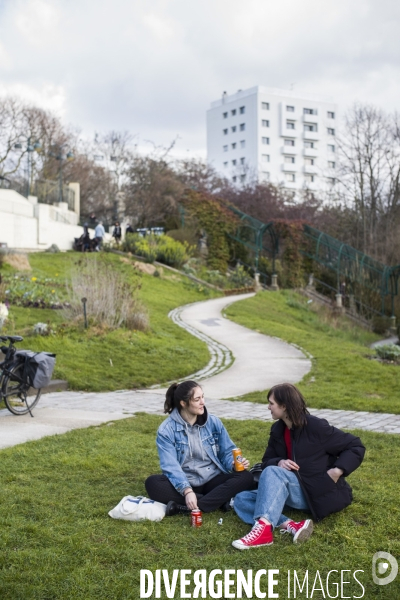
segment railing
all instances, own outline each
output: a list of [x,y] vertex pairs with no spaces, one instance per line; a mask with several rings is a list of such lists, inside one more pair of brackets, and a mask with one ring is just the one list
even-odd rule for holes
[[[59,182],[48,180],[36,180],[34,187],[34,195],[37,196],[39,203],[54,205],[58,205],[60,201],[60,189]],[[75,206],[75,192],[71,189],[67,185],[63,184],[62,189],[62,200],[68,204],[68,209],[74,212]]]

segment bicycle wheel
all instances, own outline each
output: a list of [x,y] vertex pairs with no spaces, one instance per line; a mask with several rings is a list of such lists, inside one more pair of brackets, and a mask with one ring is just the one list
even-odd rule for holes
[[[27,413],[36,405],[40,398],[41,390],[35,390],[22,381],[24,366],[22,363],[18,363],[9,370],[8,374],[5,375],[1,392],[4,401],[9,411],[16,415],[22,415]],[[35,392],[31,395],[28,395],[29,390]]]

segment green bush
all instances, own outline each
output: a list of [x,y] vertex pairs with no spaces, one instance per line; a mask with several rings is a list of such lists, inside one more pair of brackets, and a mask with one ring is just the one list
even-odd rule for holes
[[378,315],[373,317],[373,319],[372,324],[374,333],[381,334],[385,334],[386,332],[390,327],[390,318],[385,316],[378,316]]
[[400,347],[395,344],[387,344],[383,345],[375,347],[376,354],[381,358],[386,360],[397,361],[400,359]]
[[156,260],[165,264],[176,267],[181,267],[193,252],[194,248],[188,245],[187,242],[179,242],[166,235],[154,236],[156,235],[149,235],[142,237],[138,234],[128,234],[125,239],[122,245],[122,249],[142,257],[148,262],[153,262]]

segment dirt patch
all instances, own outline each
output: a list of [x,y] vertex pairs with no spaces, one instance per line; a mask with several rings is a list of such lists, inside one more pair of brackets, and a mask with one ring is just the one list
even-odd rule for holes
[[11,266],[15,269],[19,271],[31,271],[32,269],[29,262],[28,256],[25,254],[5,254],[3,258],[3,263],[9,264]]

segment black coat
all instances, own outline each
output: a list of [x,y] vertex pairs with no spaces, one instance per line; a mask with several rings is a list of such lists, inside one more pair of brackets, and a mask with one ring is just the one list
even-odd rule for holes
[[[300,468],[296,473],[311,510],[314,519],[318,521],[330,514],[341,510],[352,503],[352,489],[344,478],[358,468],[362,461],[365,453],[365,448],[359,438],[349,433],[344,432],[330,425],[326,420],[307,415],[307,424],[303,427],[296,427],[291,430],[292,450],[292,460],[298,464]],[[280,459],[288,459],[284,437],[285,423],[281,419],[272,426],[268,445],[262,460],[263,469],[269,466],[278,465]],[[343,470],[343,474],[336,483],[326,472],[332,467],[337,467]]]

